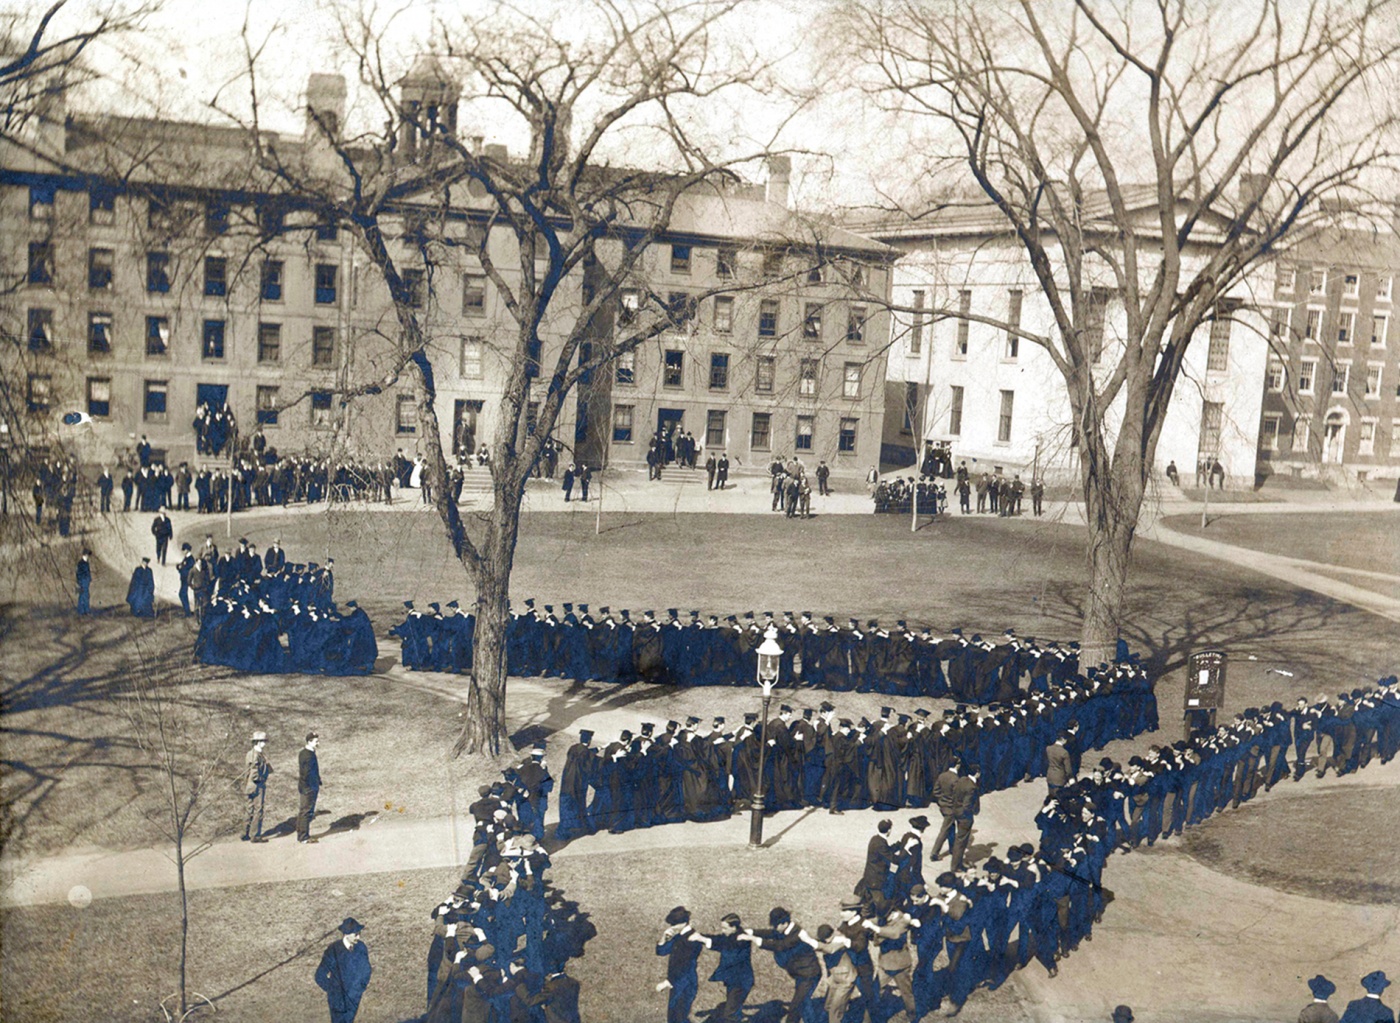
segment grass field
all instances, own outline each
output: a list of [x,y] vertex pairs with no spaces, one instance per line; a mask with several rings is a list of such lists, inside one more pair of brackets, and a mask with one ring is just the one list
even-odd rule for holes
[[1179,532],[1254,550],[1348,568],[1400,575],[1400,511],[1330,515],[1322,513],[1227,515],[1212,519],[1205,529],[1201,528],[1199,516],[1174,516],[1164,520],[1169,527]]

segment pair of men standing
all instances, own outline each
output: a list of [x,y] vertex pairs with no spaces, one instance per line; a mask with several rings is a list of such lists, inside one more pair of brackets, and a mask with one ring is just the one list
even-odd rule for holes
[[[266,841],[262,831],[267,781],[273,770],[265,754],[267,735],[261,730],[252,735],[252,747],[245,757],[244,794],[247,800],[245,824],[242,840],[261,843]],[[317,752],[319,737],[315,730],[307,733],[305,745],[298,754],[298,783],[299,805],[296,821],[297,842],[315,844],[319,840],[311,837],[309,831],[321,785]]]
[[950,841],[951,871],[962,871],[976,813],[980,810],[978,773],[966,765],[954,764],[936,777],[932,794],[944,819],[931,850],[931,859],[936,862],[942,858],[942,849],[945,841]]

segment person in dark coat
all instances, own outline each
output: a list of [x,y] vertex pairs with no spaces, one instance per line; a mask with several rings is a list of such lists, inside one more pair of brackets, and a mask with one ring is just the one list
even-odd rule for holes
[[150,567],[150,559],[143,557],[141,565],[134,569],[129,585],[126,600],[134,616],[151,618],[155,617],[154,602],[154,588],[153,573]]
[[190,594],[190,574],[196,562],[189,543],[181,544],[182,556],[177,566],[177,570],[179,577],[179,597],[186,618],[191,615]]
[[561,971],[546,977],[538,993],[528,996],[523,1000],[528,1007],[540,1007],[544,1014],[545,1023],[580,1023],[580,1016],[578,1007],[579,989],[579,982]]
[[822,969],[812,946],[812,939],[792,920],[789,912],[784,907],[775,907],[769,914],[770,928],[756,931],[745,931],[746,937],[760,947],[773,953],[775,964],[785,971],[794,983],[793,995],[786,1008],[784,1023],[799,1023],[821,977]]
[[155,540],[156,558],[162,565],[166,564],[166,558],[169,542],[173,535],[173,527],[171,521],[165,512],[161,511],[154,520],[151,527],[151,532]]
[[1298,1018],[1298,1023],[1338,1023],[1338,1017],[1327,1002],[1335,991],[1337,986],[1324,976],[1319,975],[1307,981],[1314,1000],[1302,1009]]
[[77,601],[77,613],[83,615],[90,613],[90,590],[92,573],[89,550],[84,548],[76,567]]
[[555,839],[568,840],[579,834],[593,833],[596,829],[587,816],[587,795],[590,784],[596,784],[597,773],[597,754],[591,745],[594,733],[586,729],[580,731],[579,741],[568,749],[559,787],[559,821],[555,833]]
[[318,759],[316,751],[319,741],[319,736],[314,730],[307,734],[305,747],[298,753],[298,777],[299,809],[296,822],[297,842],[313,844],[319,840],[310,836],[309,831],[311,822],[315,814],[315,808],[321,782]]
[[586,502],[588,499],[588,494],[593,470],[585,463],[580,465],[578,472],[578,480],[580,487],[580,499]]
[[1362,998],[1349,1002],[1341,1018],[1340,1023],[1396,1023],[1393,1011],[1379,1000],[1383,992],[1390,983],[1383,971],[1375,971],[1362,978],[1361,983],[1366,995]]
[[711,1023],[742,1023],[743,1007],[754,984],[754,977],[751,961],[752,944],[740,936],[742,921],[737,914],[727,914],[721,921],[720,933],[702,936],[702,942],[708,950],[718,953],[721,959],[708,980],[725,985],[726,999],[710,1015]]
[[564,495],[564,499],[566,503],[571,500],[575,477],[575,466],[571,463],[565,468],[562,479],[562,488]]
[[315,974],[315,981],[326,993],[332,1023],[353,1023],[363,994],[369,982],[372,970],[367,949],[360,936],[364,926],[351,917],[347,917],[339,927],[341,937],[326,948]]
[[111,511],[111,499],[115,483],[109,469],[105,465],[97,481],[100,497],[100,513],[107,513]]
[[704,940],[690,925],[690,912],[682,906],[677,906],[668,913],[665,921],[668,925],[656,947],[656,955],[667,957],[667,978],[661,989],[669,988],[667,1023],[689,1023],[691,1007],[698,991],[697,963]]

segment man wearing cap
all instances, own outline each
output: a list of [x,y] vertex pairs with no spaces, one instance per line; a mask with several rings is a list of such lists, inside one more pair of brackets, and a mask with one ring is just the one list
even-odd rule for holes
[[142,557],[140,565],[134,569],[130,580],[126,600],[133,616],[155,618],[153,573],[150,567],[150,558]]
[[656,946],[656,955],[667,956],[667,979],[657,990],[669,989],[667,1016],[667,1023],[689,1023],[691,1007],[698,992],[697,962],[705,940],[690,927],[690,913],[684,906],[677,906],[668,913],[665,921],[667,926]]
[[556,829],[555,838],[562,840],[568,840],[579,834],[595,832],[596,828],[588,819],[587,812],[588,803],[587,796],[590,783],[596,787],[597,755],[591,744],[594,734],[592,730],[584,729],[579,732],[579,741],[568,750],[560,781],[559,796],[559,822]]
[[1113,1010],[1112,1023],[1133,1023],[1134,1017],[1131,1008],[1125,1005],[1119,1005]]
[[813,950],[816,942],[793,921],[789,912],[783,907],[775,907],[769,914],[769,928],[761,930],[745,930],[747,938],[759,947],[772,952],[775,964],[786,972],[794,982],[793,996],[786,1006],[784,1023],[799,1023],[822,975],[822,968]]
[[299,808],[296,823],[297,842],[315,844],[318,840],[310,836],[309,830],[314,814],[321,781],[316,750],[319,742],[319,736],[314,730],[307,734],[305,747],[298,754],[298,780]]
[[266,785],[272,769],[264,751],[268,737],[264,731],[255,731],[252,736],[252,745],[245,758],[244,794],[248,801],[245,818],[245,827],[241,840],[264,843],[268,840],[262,835]]
[[1362,978],[1361,983],[1366,995],[1362,998],[1349,1002],[1341,1018],[1340,1023],[1395,1023],[1395,1018],[1391,1009],[1380,1001],[1381,995],[1390,982],[1383,971],[1374,971]]
[[1339,1018],[1329,1005],[1328,1000],[1337,988],[1326,976],[1318,975],[1308,981],[1308,985],[1314,1000],[1302,1009],[1298,1018],[1298,1023],[1338,1023]]
[[367,950],[361,939],[362,925],[352,917],[348,917],[338,926],[342,936],[326,948],[315,974],[315,982],[326,992],[332,1023],[353,1023],[362,997],[370,979],[372,969]]

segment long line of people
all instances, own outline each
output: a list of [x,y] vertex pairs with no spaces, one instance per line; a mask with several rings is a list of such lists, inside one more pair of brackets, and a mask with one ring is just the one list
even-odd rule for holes
[[578,1023],[579,983],[565,972],[568,961],[584,955],[586,943],[598,934],[587,913],[546,879],[551,860],[539,841],[549,788],[542,743],[506,774],[506,780],[481,788],[480,798],[469,807],[475,821],[473,849],[459,886],[432,911],[433,932],[427,958],[426,1023],[499,1020],[546,1020],[550,1023]]
[[[664,621],[648,610],[635,622],[627,609],[599,608],[595,619],[587,603],[563,603],[561,617],[550,604],[539,608],[531,597],[521,610],[512,609],[507,629],[507,660],[509,674],[627,683],[637,680],[686,686],[749,685],[756,676],[759,648],[771,626],[781,647],[780,678],[796,685],[838,691],[875,692],[898,696],[945,697],[982,705],[1013,700],[1026,691],[1044,691],[1079,674],[1079,643],[1038,642],[1007,629],[997,644],[954,627],[945,638],[900,619],[891,631],[872,618],[863,626],[855,617],[839,628],[833,615],[818,621],[811,612],[784,612],[780,621],[771,613],[702,617],[692,610],[686,622],[673,607]],[[466,672],[471,664],[476,615],[456,602],[428,604],[426,612],[405,600],[406,618],[390,631],[401,639],[401,663],[410,670]],[[1150,691],[1152,683],[1135,655],[1119,641],[1116,674],[1132,676],[1126,683]]]
[[825,807],[833,814],[864,808],[927,807],[939,802],[936,779],[958,760],[980,764],[980,791],[995,791],[1047,773],[1046,749],[1057,735],[1067,734],[1076,753],[1157,727],[1155,696],[1123,687],[1108,676],[1097,676],[1038,692],[997,710],[975,710],[965,705],[937,715],[922,707],[907,715],[885,707],[877,721],[842,719],[831,702],[798,711],[784,703],[768,725],[766,755],[759,757],[764,735],[756,714],[750,713],[731,732],[722,716],[706,722],[694,717],[661,725],[645,721],[606,743],[594,743],[595,732],[585,729],[568,752],[560,779],[558,839],[604,831],[619,832],[677,822],[719,820],[751,804],[759,789],[760,759],[766,809]]
[[199,631],[194,649],[197,661],[259,673],[304,673],[334,675],[363,675],[372,672],[378,648],[369,616],[352,599],[343,613],[334,602],[334,559],[325,565],[290,563],[276,540],[263,557],[246,539],[240,539],[238,551],[221,553],[208,535],[197,555],[185,543],[180,564],[181,598],[188,612],[191,589],[199,612]]
[[934,516],[947,513],[947,495],[944,486],[928,478],[921,478],[916,481],[906,477],[895,477],[877,483],[872,493],[875,513],[910,514],[914,511],[914,501],[917,496],[917,510],[921,515]]

